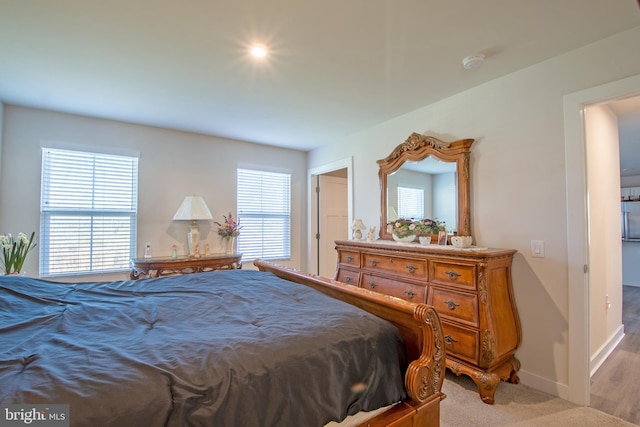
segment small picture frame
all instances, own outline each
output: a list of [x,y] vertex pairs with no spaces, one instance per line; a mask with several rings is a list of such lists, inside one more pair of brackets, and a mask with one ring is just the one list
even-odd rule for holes
[[441,245],[446,245],[447,243],[447,232],[445,231],[440,231],[438,235],[438,244]]

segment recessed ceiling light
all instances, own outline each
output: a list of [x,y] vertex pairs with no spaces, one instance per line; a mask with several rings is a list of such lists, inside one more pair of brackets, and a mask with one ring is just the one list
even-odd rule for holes
[[254,45],[256,46],[251,47],[250,51],[251,55],[257,58],[264,58],[267,54],[267,50],[264,46],[258,45]]

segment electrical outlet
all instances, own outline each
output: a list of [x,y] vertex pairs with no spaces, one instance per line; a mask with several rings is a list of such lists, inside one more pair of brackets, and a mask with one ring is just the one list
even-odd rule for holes
[[545,254],[544,241],[540,240],[532,240],[531,243],[531,253],[532,257],[539,257],[544,258]]
[[605,306],[606,310],[610,309],[611,308],[611,304],[608,293],[607,295],[606,293],[605,298]]

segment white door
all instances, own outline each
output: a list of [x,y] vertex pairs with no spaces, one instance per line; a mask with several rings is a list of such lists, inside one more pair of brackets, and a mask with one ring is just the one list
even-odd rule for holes
[[335,240],[343,240],[348,239],[348,207],[347,178],[325,174],[319,176],[318,210],[319,224],[318,235],[319,233],[318,246],[318,257],[319,275],[324,277],[333,278],[335,275],[337,260],[337,254],[335,248]]

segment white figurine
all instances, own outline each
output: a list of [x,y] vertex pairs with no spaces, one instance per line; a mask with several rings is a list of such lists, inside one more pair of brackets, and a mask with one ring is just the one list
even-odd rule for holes
[[151,247],[149,243],[148,242],[145,246],[144,254],[144,258],[152,258],[151,251]]
[[376,228],[375,226],[370,226],[369,229],[367,236],[367,241],[371,242],[374,241],[375,232]]

